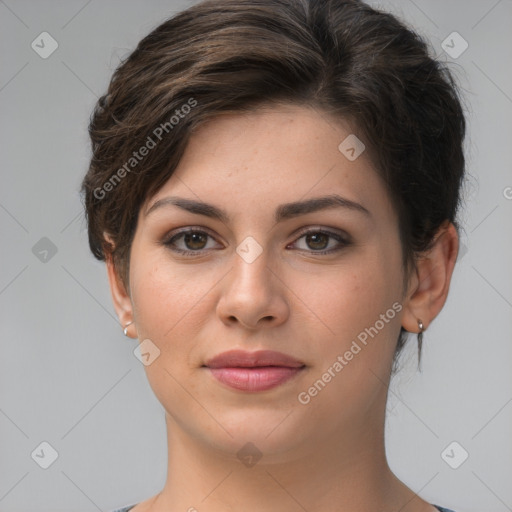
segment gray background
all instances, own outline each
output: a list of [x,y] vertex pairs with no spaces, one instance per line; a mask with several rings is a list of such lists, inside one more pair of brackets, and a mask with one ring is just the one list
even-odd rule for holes
[[[124,337],[111,303],[104,266],[89,253],[78,188],[89,159],[87,123],[95,101],[103,93],[117,64],[153,27],[191,2],[163,1],[47,1],[0,0],[0,63],[1,155],[0,224],[2,236],[0,278],[1,349],[0,366],[0,511],[104,511],[146,499],[160,490],[165,482],[167,456],[163,410],[150,389],[141,363],[133,354],[136,342]],[[464,248],[455,271],[447,304],[425,335],[423,373],[416,372],[416,345],[413,337],[404,356],[404,370],[394,379],[390,393],[386,437],[390,465],[399,477],[426,500],[464,512],[512,511],[512,377],[510,372],[512,319],[512,201],[511,144],[512,86],[511,1],[405,0],[373,3],[397,13],[430,39],[440,59],[450,62],[463,89],[470,123],[466,148],[470,180],[462,215]],[[455,30],[470,44],[459,58],[449,57],[440,44]],[[60,46],[44,60],[30,46],[42,31],[48,31]],[[440,455],[455,440],[470,456],[458,469],[452,469]],[[44,440],[58,452],[58,457],[48,469],[42,469],[32,455]],[[459,447],[449,454],[454,461],[462,453]],[[54,255],[47,239],[51,240],[57,251]]]

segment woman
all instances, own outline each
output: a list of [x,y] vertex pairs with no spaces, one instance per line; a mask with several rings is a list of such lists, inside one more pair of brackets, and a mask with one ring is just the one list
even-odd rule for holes
[[93,155],[83,186],[91,251],[106,263],[113,302],[125,335],[140,341],[140,357],[152,388],[165,410],[168,441],[168,473],[163,491],[145,501],[120,510],[138,512],[191,511],[377,511],[427,512],[448,510],[424,501],[395,476],[387,464],[384,443],[384,423],[388,385],[408,333],[417,333],[419,355],[422,335],[445,304],[458,250],[457,214],[465,164],[463,149],[465,121],[456,86],[449,71],[430,57],[424,40],[392,16],[354,0],[223,0],[198,3],[153,29],[115,72],[107,93],[100,98],[89,126]]

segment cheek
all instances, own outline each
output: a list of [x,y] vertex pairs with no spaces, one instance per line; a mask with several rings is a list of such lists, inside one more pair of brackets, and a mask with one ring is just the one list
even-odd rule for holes
[[[351,341],[363,330],[373,325],[399,298],[399,285],[401,278],[397,265],[389,264],[397,259],[383,251],[369,251],[364,251],[340,264],[322,267],[309,262],[304,268],[284,264],[273,270],[283,282],[282,294],[290,305],[290,319],[302,325],[309,334],[321,339],[325,349],[331,344],[336,348]],[[151,338],[163,351],[171,344],[174,352],[193,348],[191,341],[200,339],[209,322],[220,321],[213,318],[219,298],[219,290],[223,289],[222,278],[229,269],[204,263],[199,265],[171,264],[163,257],[147,256],[133,261],[131,281],[135,315],[140,339]]]
[[292,280],[293,288],[299,297],[303,297],[308,306],[326,325],[326,333],[330,332],[327,328],[344,338],[355,333],[352,329],[363,328],[374,323],[394,302],[400,299],[400,274],[393,268],[385,266],[377,259],[365,259],[361,258],[359,262],[345,266],[340,266],[327,272],[323,271],[314,277],[310,275],[297,276]]
[[351,264],[350,268],[338,270],[313,281],[311,277],[296,280],[294,289],[300,297],[308,297],[304,301],[321,321],[316,320],[304,332],[314,335],[312,355],[316,363],[302,391],[310,397],[314,411],[339,411],[342,406],[345,417],[352,418],[360,415],[362,411],[371,411],[382,397],[385,382],[392,363],[396,342],[400,329],[400,312],[402,308],[400,301],[400,268],[386,266],[383,258],[376,259],[368,258],[358,264]]
[[[347,377],[351,375],[356,380],[366,380],[369,367],[376,373],[383,375],[391,363],[397,338],[400,330],[401,290],[401,272],[400,261],[391,254],[387,256],[381,252],[376,251],[377,257],[367,253],[366,257],[355,258],[348,264],[320,272],[316,276],[296,274],[294,278],[289,277],[294,292],[308,306],[304,311],[308,318],[309,328],[303,331],[314,337],[315,355],[319,367],[323,369],[330,367],[336,361],[338,356],[347,354],[347,368],[343,370]],[[348,386],[351,378],[345,381]]]
[[[190,267],[177,269],[162,261],[151,265],[146,261],[144,265],[134,269],[134,277],[132,295],[138,335],[140,341],[148,339],[159,349],[159,355],[150,364],[144,367],[148,381],[155,395],[177,422],[191,414],[190,392],[193,396],[197,391],[196,375],[199,358],[196,353],[199,341],[204,335],[205,329],[204,325],[211,316],[211,303],[208,292],[212,293],[212,288],[218,280],[206,272],[200,275]],[[194,414],[201,415],[201,411],[197,410]]]
[[212,286],[214,280],[203,275],[204,279],[198,279],[190,269],[176,268],[163,262],[150,266],[145,265],[137,270],[138,278],[134,279],[133,294],[133,299],[139,334],[154,337],[156,341],[163,343],[172,338],[181,325],[187,322],[187,317],[197,316],[197,312],[201,309],[200,298],[204,296]]

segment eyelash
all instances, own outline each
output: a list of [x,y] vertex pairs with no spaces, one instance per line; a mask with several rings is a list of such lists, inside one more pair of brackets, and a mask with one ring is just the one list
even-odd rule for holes
[[[334,249],[319,251],[311,250],[307,252],[317,255],[325,255],[334,253],[342,249],[350,244],[344,237],[337,233],[322,229],[317,228],[301,232],[296,240],[297,241],[309,234],[322,234],[334,239],[342,245]],[[196,251],[179,249],[173,246],[176,240],[184,235],[195,233],[204,234],[213,238],[215,238],[206,231],[193,228],[188,228],[176,233],[165,241],[164,245],[174,252],[176,252],[184,255],[197,256],[204,252],[204,248]]]

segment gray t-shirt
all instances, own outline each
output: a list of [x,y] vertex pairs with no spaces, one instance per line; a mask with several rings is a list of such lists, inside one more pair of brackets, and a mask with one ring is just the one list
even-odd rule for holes
[[[129,511],[137,505],[135,504],[128,506],[123,508],[117,509],[111,512],[127,512]],[[436,508],[441,512],[454,512],[452,510],[435,505],[432,505]]]

